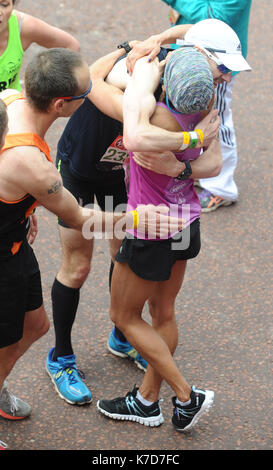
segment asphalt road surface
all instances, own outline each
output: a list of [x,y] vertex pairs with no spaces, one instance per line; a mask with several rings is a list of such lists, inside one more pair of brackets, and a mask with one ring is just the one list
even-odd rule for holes
[[[272,0],[253,1],[250,20],[248,60],[254,70],[250,73],[241,73],[236,80],[232,105],[239,149],[239,162],[235,177],[240,191],[238,202],[230,207],[222,208],[211,214],[201,214],[202,248],[198,257],[189,263],[183,287],[177,298],[176,309],[179,328],[179,343],[175,356],[181,370],[189,383],[215,390],[215,402],[209,414],[204,416],[192,431],[184,434],[175,431],[171,424],[172,408],[171,400],[172,392],[165,383],[162,388],[164,424],[157,428],[148,428],[135,423],[109,420],[98,412],[96,404],[97,399],[121,396],[141,381],[142,373],[129,361],[112,356],[107,350],[106,341],[112,326],[109,316],[108,272],[110,259],[106,240],[96,241],[91,273],[81,292],[81,299],[73,334],[73,343],[79,368],[85,372],[86,382],[93,393],[93,404],[81,407],[71,406],[58,397],[45,370],[45,361],[48,350],[54,345],[50,290],[60,264],[61,254],[55,215],[39,208],[39,232],[35,245],[35,251],[40,263],[45,304],[52,324],[49,333],[33,346],[17,364],[8,379],[9,388],[33,407],[31,418],[18,422],[0,420],[0,439],[8,443],[10,450],[94,450],[107,451],[122,450],[151,451],[155,450],[180,452],[192,450],[267,450],[273,448],[272,439],[272,340],[273,336],[272,315],[272,152],[270,147],[273,133],[272,124],[272,31],[270,19],[272,12]],[[83,54],[89,63],[116,48],[117,44],[128,39],[143,39],[168,27],[168,7],[159,0],[118,0],[112,1],[90,0],[49,0],[43,1],[21,0],[17,8],[39,17],[68,31],[80,40]],[[60,118],[49,131],[47,137],[54,159],[56,145],[66,121]],[[25,56],[25,64],[38,48],[33,45]]]

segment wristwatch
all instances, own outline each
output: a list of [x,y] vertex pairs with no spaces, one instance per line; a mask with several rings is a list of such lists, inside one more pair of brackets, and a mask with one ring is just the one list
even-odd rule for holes
[[122,43],[117,46],[118,49],[124,48],[127,54],[128,53],[132,50],[132,49],[129,44],[128,41],[126,41]]
[[192,169],[190,164],[189,161],[183,161],[186,167],[185,168],[177,177],[176,175],[176,179],[181,180],[185,180],[189,178],[192,174]]

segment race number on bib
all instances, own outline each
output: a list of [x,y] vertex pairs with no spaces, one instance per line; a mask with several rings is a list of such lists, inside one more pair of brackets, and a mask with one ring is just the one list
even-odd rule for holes
[[103,163],[122,164],[129,155],[128,151],[126,149],[123,144],[123,140],[122,136],[118,136],[114,141],[108,148],[102,157],[101,156],[100,162]]

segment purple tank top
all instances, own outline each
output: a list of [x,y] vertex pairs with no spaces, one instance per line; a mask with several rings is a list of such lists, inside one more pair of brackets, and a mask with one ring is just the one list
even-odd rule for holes
[[[130,152],[130,180],[129,189],[127,210],[132,210],[141,204],[152,204],[156,206],[161,205],[168,206],[170,209],[169,215],[182,217],[185,221],[187,226],[200,217],[201,209],[198,196],[195,190],[193,178],[181,181],[166,175],[162,175],[143,168],[135,162]],[[178,123],[183,131],[192,131],[201,119],[201,113],[186,115],[171,113]],[[200,154],[200,149],[189,149],[175,154],[178,160],[195,160]],[[127,231],[138,238],[145,239],[154,239],[148,235],[138,233],[136,229]],[[164,103],[157,103],[158,106],[164,107],[170,111]],[[169,235],[174,236],[176,232]]]

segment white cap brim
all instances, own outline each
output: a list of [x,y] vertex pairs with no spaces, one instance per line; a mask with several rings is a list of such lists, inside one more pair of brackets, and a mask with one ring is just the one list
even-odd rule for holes
[[226,67],[235,72],[245,71],[249,71],[252,70],[248,63],[240,53],[233,53],[235,54],[229,53],[222,53],[216,52],[217,57],[221,60]]

